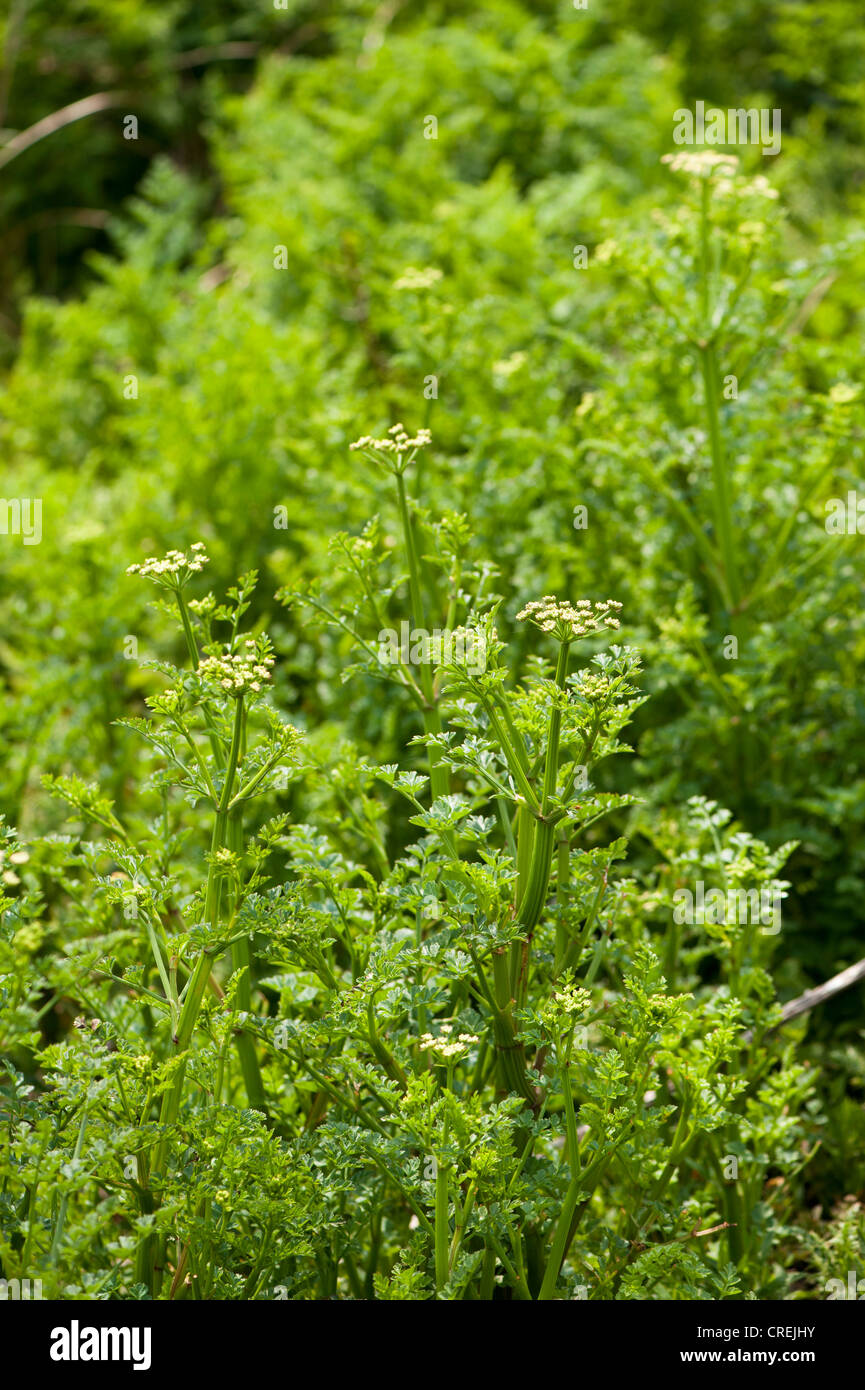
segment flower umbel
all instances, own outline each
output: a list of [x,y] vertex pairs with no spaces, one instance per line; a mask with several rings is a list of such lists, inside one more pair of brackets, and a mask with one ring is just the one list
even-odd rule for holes
[[405,290],[420,291],[428,289],[442,279],[442,271],[435,267],[427,267],[420,269],[413,267],[408,267],[394,283],[394,290]]
[[664,154],[661,158],[661,162],[670,166],[673,172],[684,172],[698,178],[711,178],[718,170],[727,176],[737,173],[740,161],[737,156],[708,150],[694,151],[682,151]]
[[735,195],[773,200],[778,199],[778,192],[763,174],[748,179],[741,175],[739,157],[708,150],[696,151],[681,151],[662,155],[661,162],[668,165],[673,172],[682,172],[690,175],[698,183],[711,180],[713,189],[718,194],[725,196]]
[[268,639],[264,637],[258,640],[248,639],[242,652],[207,655],[201,661],[197,673],[205,682],[219,686],[233,697],[238,698],[249,692],[258,693],[271,676],[270,669],[274,662]]
[[479,1042],[479,1038],[475,1035],[461,1032],[455,1040],[450,1037],[451,1028],[445,1024],[441,1030],[441,1036],[435,1037],[429,1033],[422,1035],[418,1044],[420,1050],[434,1052],[436,1056],[449,1060],[464,1056],[471,1046]]
[[134,563],[127,568],[127,574],[138,574],[155,582],[165,588],[176,589],[182,588],[194,574],[200,572],[209,561],[203,541],[192,544],[190,554],[176,550],[170,550],[163,558],[149,557],[140,563]]
[[428,429],[419,429],[415,436],[409,436],[403,425],[398,423],[390,428],[387,437],[379,439],[368,436],[364,436],[349,445],[351,451],[360,451],[373,461],[382,465],[395,474],[401,474],[414,459],[420,449],[430,444],[431,435]]
[[546,596],[542,599],[530,601],[517,616],[519,621],[527,620],[533,622],[541,631],[553,633],[560,641],[570,642],[590,634],[602,631],[604,627],[619,629],[620,623],[616,614],[622,607],[621,603],[609,599],[593,603],[586,599],[578,600],[576,605],[558,599],[554,596]]

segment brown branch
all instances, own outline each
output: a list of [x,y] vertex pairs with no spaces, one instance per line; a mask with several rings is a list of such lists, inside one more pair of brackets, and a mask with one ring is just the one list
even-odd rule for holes
[[[61,108],[16,135],[0,148],[0,168],[43,139],[68,125],[102,111],[124,105],[138,99],[129,93],[108,91],[93,94]],[[174,55],[169,60],[169,66],[178,71],[224,60],[253,60],[264,46],[256,41],[234,41],[218,45],[204,46]],[[284,43],[271,51],[284,54],[290,54],[320,33],[320,25],[304,24]],[[142,64],[137,71],[144,73],[150,71],[148,64]]]
[[94,230],[103,230],[109,221],[109,214],[105,209],[77,208],[50,208],[34,214],[13,225],[0,240],[1,247],[6,240],[28,235],[32,232],[43,230],[59,225],[69,225],[83,227]]
[[789,325],[784,334],[785,341],[799,332],[837,279],[837,273],[833,272],[824,277],[809,291]]
[[[168,61],[169,66],[177,71],[199,66],[203,66],[215,61],[249,60],[256,57],[261,47],[258,41],[233,41],[217,45],[205,46],[172,55]],[[142,65],[142,71],[147,71],[146,67]]]
[[[209,46],[203,46],[172,55],[168,60],[168,66],[176,71],[206,65],[212,62],[253,60],[260,53],[282,55],[289,55],[308,41],[319,36],[323,32],[317,23],[302,24],[285,42],[272,47],[261,41],[253,40],[237,40]],[[145,72],[149,71],[148,65],[142,64],[138,71]]]
[[[822,984],[806,991],[800,996],[786,1003],[782,1008],[782,1017],[771,1031],[782,1026],[788,1022],[865,979],[865,957],[858,962],[846,968]],[[745,1035],[745,1041],[750,1042],[754,1035],[750,1029]]]
[[821,985],[807,991],[797,998],[784,1005],[782,1009],[782,1022],[786,1022],[835,996],[865,978],[865,957],[862,960],[840,972]]
[[135,98],[126,92],[99,92],[59,109],[17,134],[0,149],[0,168],[4,167],[16,157],[37,143],[61,129],[80,120],[105,110],[129,104]]

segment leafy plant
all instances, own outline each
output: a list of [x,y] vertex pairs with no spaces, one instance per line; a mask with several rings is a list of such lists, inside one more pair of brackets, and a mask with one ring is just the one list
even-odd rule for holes
[[[180,621],[189,664],[153,663],[167,685],[147,699],[149,717],[124,722],[152,746],[154,770],[126,829],[104,798],[72,779],[53,782],[83,821],[104,826],[106,839],[68,842],[61,875],[78,935],[68,946],[76,983],[52,966],[17,1007],[28,1023],[44,990],[72,988],[88,1009],[69,1040],[37,1047],[43,1083],[38,1100],[10,1089],[5,1258],[11,1269],[19,1252],[61,1282],[72,1258],[84,1272],[74,1285],[90,1296],[255,1297],[278,1287],[290,1297],[467,1298],[666,1297],[772,1296],[788,1285],[774,1247],[785,1215],[766,1188],[770,1168],[796,1181],[816,1119],[801,1116],[811,1080],[789,1053],[765,1046],[775,1009],[760,932],[746,926],[717,929],[707,943],[667,942],[672,974],[711,951],[722,964],[721,981],[680,993],[665,981],[633,880],[615,876],[624,841],[602,839],[601,820],[633,798],[600,791],[593,780],[637,706],[638,654],[615,643],[572,670],[574,652],[606,642],[619,626],[617,601],[530,599],[519,615],[549,644],[514,685],[494,622],[501,600],[463,585],[480,574],[463,555],[468,533],[457,517],[434,523],[411,502],[408,480],[429,437],[396,428],[356,447],[394,478],[403,562],[381,583],[394,558],[377,530],[337,543],[357,600],[334,608],[315,590],[301,600],[348,636],[364,670],[384,679],[419,712],[421,768],[363,764],[341,825],[295,825],[284,812],[266,819],[258,803],[307,775],[301,736],[281,720],[268,697],[274,650],[264,634],[243,635],[256,576],[245,575],[222,602],[188,595],[207,558],[202,544],[130,567],[159,587],[158,610]],[[385,621],[381,603],[406,591],[414,632],[441,602],[447,620],[479,639],[469,653],[400,652],[392,664],[363,628]],[[686,862],[742,882],[772,883],[782,859],[740,834],[725,852],[718,837],[726,818],[706,807],[685,840]],[[39,954],[41,934],[8,921],[9,949]],[[94,1184],[113,1234],[87,1220]],[[42,1173],[68,1174],[40,1197]]]

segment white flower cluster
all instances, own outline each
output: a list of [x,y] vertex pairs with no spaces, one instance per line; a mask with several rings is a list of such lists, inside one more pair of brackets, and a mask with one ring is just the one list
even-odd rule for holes
[[737,156],[708,150],[698,151],[683,151],[668,153],[661,157],[661,162],[669,165],[673,172],[684,172],[697,177],[710,178],[717,169],[727,175],[734,175],[739,169],[739,160]]
[[596,263],[603,264],[612,261],[619,251],[619,244],[613,239],[605,239],[596,246],[594,254],[594,259]]
[[169,715],[175,714],[181,711],[183,707],[183,691],[173,688],[169,688],[163,691],[153,695],[145,697],[145,702],[154,712]]
[[[20,879],[13,868],[5,867],[6,861],[6,851],[0,848],[0,869],[2,869],[2,881],[7,884],[14,885],[20,883]],[[8,857],[9,865],[21,865],[29,861],[29,853],[24,850],[18,850],[10,853]]]
[[661,156],[661,162],[669,165],[671,171],[687,173],[699,179],[713,179],[713,189],[717,194],[761,197],[772,200],[778,199],[778,192],[764,175],[757,175],[750,179],[739,177],[740,162],[737,156],[708,150],[698,151],[681,151]]
[[171,586],[184,581],[191,575],[202,570],[209,561],[209,557],[204,553],[205,549],[204,543],[198,541],[192,545],[190,555],[177,550],[170,550],[164,558],[150,557],[141,563],[132,564],[127,569],[127,574],[137,574]]
[[198,671],[202,679],[215,683],[238,699],[248,691],[256,692],[260,691],[262,683],[270,679],[274,657],[260,650],[253,639],[248,639],[245,644],[245,653],[206,656],[201,660]]
[[767,232],[766,224],[758,220],[751,219],[741,223],[738,228],[738,233],[744,242],[749,243],[755,246],[762,242],[765,239]]
[[398,423],[391,427],[386,438],[380,440],[366,435],[349,445],[350,449],[400,456],[405,453],[428,445],[431,441],[431,435],[428,429],[420,429],[414,437],[410,437],[402,424]]
[[417,269],[413,267],[408,267],[394,283],[394,289],[420,291],[431,288],[434,284],[441,280],[443,274],[440,269],[433,267],[427,267],[423,269]]
[[586,699],[601,699],[609,695],[612,688],[612,681],[605,675],[584,671],[580,671],[573,683],[575,690]]
[[861,386],[843,382],[839,382],[832,386],[828,394],[831,401],[837,405],[845,405],[850,403],[858,397],[861,392]]
[[556,1036],[560,1036],[564,1026],[573,1030],[575,1018],[587,1014],[591,1006],[592,999],[589,991],[572,983],[566,983],[545,1000],[540,1010],[542,1019],[547,1029]]
[[616,612],[622,608],[621,603],[609,599],[593,603],[586,599],[579,600],[575,606],[568,602],[559,600],[554,596],[546,596],[539,600],[530,601],[517,616],[519,620],[531,620],[541,631],[554,633],[561,641],[569,641],[602,630],[604,626],[617,629],[620,625]]
[[741,196],[760,197],[775,201],[779,197],[778,190],[772,187],[765,175],[756,175],[753,179],[741,179],[735,180],[729,177],[721,177],[716,181],[714,186],[717,193],[724,195],[737,194]]
[[190,611],[199,617],[206,617],[213,613],[216,607],[216,599],[211,592],[200,599],[189,599],[187,605]]
[[528,359],[526,353],[522,351],[516,351],[509,357],[493,363],[492,370],[494,376],[508,378],[523,367]]
[[591,1003],[591,994],[584,988],[570,984],[566,984],[563,989],[552,996],[562,1013],[571,1014],[581,1014],[585,1012]]
[[479,1037],[468,1033],[460,1033],[456,1039],[451,1040],[452,1025],[442,1024],[440,1030],[440,1037],[434,1037],[430,1032],[421,1036],[418,1045],[421,1051],[432,1051],[438,1056],[447,1060],[463,1056],[468,1052],[470,1046],[479,1042]]

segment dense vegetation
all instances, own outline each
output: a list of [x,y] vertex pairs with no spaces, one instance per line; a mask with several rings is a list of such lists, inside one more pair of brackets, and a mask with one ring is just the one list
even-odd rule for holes
[[[41,1279],[47,1296],[68,1298],[629,1299],[826,1298],[827,1280],[865,1276],[863,984],[785,1022],[781,1005],[861,958],[865,888],[862,658],[863,412],[864,41],[854,0],[740,0],[721,9],[624,0],[387,4],[14,4],[3,22],[0,85],[4,332],[2,596],[0,1038],[0,1276]],[[673,116],[695,102],[781,110],[782,149],[676,150]],[[125,97],[27,143],[20,132],[95,92]],[[681,909],[711,892],[772,903],[768,914]]]

